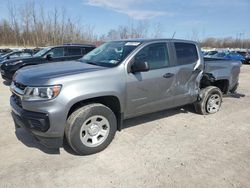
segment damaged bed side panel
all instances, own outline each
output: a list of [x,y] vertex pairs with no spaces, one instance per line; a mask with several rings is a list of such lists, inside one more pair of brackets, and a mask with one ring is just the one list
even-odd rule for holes
[[203,75],[201,81],[201,86],[199,87],[203,88],[207,86],[212,85],[219,87],[222,91],[224,93],[226,93],[232,89],[239,81],[239,76],[241,64],[241,62],[228,60],[222,60],[214,59],[216,60],[210,59],[205,59],[205,67]]

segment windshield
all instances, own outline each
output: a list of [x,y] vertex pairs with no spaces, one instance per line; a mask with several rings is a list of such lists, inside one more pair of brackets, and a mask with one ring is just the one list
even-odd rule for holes
[[11,52],[4,55],[0,57],[3,58],[3,59],[17,52]]
[[34,53],[34,57],[40,57],[46,54],[51,48],[47,47],[48,48],[44,48],[36,53],[35,55]]
[[79,60],[82,61],[84,63],[92,64],[100,66],[109,67],[113,67],[117,65],[123,61],[136,47],[140,45],[140,43],[138,42],[114,41],[116,42],[109,42],[104,44],[87,54],[82,58]]

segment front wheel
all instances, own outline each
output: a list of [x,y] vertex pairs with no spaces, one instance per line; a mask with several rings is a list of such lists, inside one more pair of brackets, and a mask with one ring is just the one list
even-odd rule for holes
[[196,112],[200,114],[206,115],[209,114],[213,114],[219,111],[220,107],[221,107],[222,99],[222,93],[220,89],[216,87],[212,86],[210,86],[201,90],[200,95],[201,99],[194,104]]
[[117,124],[116,117],[113,111],[108,107],[98,103],[93,103],[95,104],[90,104],[82,107],[77,110],[70,115],[68,119],[65,131],[65,135],[69,144],[74,151],[81,155],[86,155],[93,154],[99,152],[103,150],[110,144],[112,140],[115,135],[117,128]]

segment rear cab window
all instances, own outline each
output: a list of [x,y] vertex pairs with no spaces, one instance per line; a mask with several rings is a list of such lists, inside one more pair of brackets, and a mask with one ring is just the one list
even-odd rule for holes
[[197,62],[199,58],[196,45],[191,43],[177,42],[175,42],[174,45],[175,48],[177,65],[185,65],[192,64]]

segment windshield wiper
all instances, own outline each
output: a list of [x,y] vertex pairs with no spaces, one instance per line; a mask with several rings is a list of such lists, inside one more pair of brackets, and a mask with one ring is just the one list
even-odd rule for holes
[[[87,64],[96,65],[97,66],[101,66],[101,65],[95,62],[91,61],[86,61]],[[83,61],[82,60],[82,62],[83,62]]]
[[78,61],[80,61],[80,62],[88,64],[102,67],[107,67],[103,65],[104,64],[100,62],[86,61],[88,60],[79,59]]
[[99,65],[97,63],[89,61],[85,62],[88,64],[95,65]]

